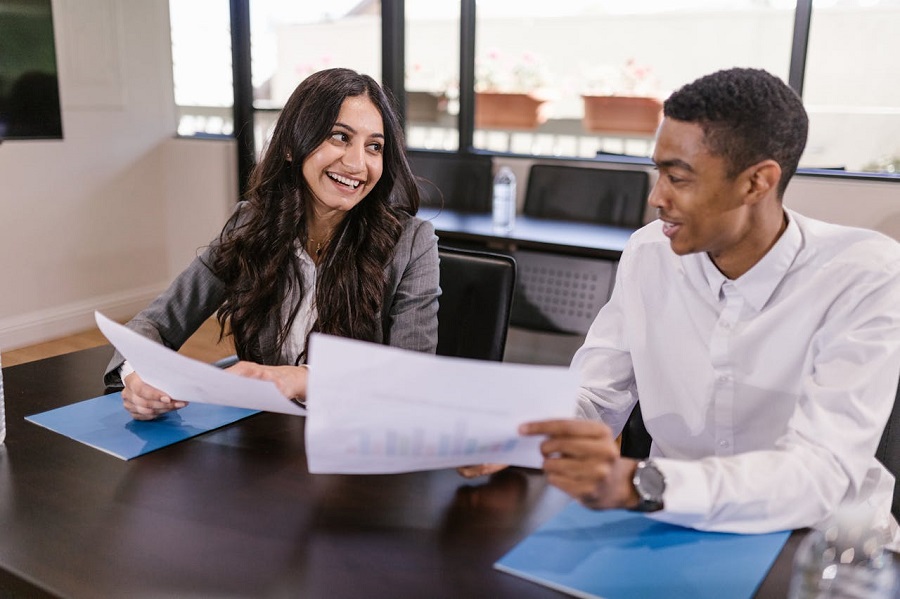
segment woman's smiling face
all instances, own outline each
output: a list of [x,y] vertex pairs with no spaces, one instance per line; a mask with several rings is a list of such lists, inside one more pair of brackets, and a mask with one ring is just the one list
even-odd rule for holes
[[347,212],[359,203],[374,187],[381,178],[383,170],[383,150],[385,139],[382,116],[371,100],[366,95],[349,97],[344,100],[340,112],[329,137],[307,156],[302,165],[304,179],[313,196],[312,206],[316,213],[323,215],[336,211]]

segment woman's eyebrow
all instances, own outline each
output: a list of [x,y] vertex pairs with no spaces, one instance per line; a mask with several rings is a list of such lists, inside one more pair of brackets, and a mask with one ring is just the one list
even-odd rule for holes
[[[337,122],[333,125],[336,127],[340,127],[345,129],[349,132],[353,134],[357,134],[357,131],[353,127],[341,122]],[[384,140],[385,138],[384,134],[380,133],[374,133],[370,136],[377,138]]]

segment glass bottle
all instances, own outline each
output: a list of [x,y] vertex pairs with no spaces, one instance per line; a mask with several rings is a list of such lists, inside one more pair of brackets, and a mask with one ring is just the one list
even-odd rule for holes
[[516,176],[508,166],[501,166],[494,178],[492,202],[492,215],[493,229],[495,233],[506,234],[513,230],[515,224],[516,208]]

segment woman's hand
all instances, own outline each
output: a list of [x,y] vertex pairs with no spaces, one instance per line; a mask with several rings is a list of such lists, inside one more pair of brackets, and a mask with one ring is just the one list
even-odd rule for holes
[[132,372],[123,381],[124,387],[122,391],[123,405],[135,420],[152,420],[166,413],[186,406],[187,402],[174,400],[162,391],[144,382],[136,372]]
[[507,465],[503,464],[489,464],[482,464],[457,467],[457,472],[462,476],[466,478],[475,478],[480,476],[493,474],[507,468]]
[[226,369],[230,372],[241,376],[274,382],[281,393],[287,398],[293,400],[305,401],[307,392],[308,369],[305,365],[297,366],[269,366],[247,361],[240,361]]

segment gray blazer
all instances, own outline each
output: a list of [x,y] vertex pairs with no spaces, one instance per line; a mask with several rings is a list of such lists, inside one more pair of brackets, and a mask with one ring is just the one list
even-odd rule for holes
[[[385,293],[378,334],[376,340],[386,345],[418,351],[434,353],[437,346],[439,281],[439,262],[436,237],[432,223],[413,217],[406,217],[402,224],[403,228],[392,261],[385,270],[386,280]],[[176,351],[224,302],[224,285],[206,266],[219,243],[217,237],[172,283],[159,297],[127,323],[127,327]],[[117,371],[125,359],[116,350],[105,372],[104,382],[107,387],[119,388],[123,386]],[[266,336],[265,342],[274,343],[277,332],[274,326],[261,332]]]

